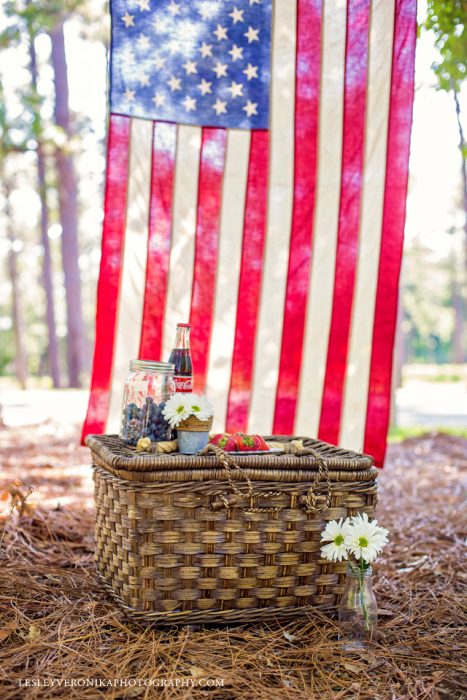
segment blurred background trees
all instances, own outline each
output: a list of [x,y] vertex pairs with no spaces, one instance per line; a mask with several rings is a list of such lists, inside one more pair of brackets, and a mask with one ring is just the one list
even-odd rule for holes
[[[94,327],[95,295],[99,261],[105,155],[106,95],[106,53],[109,31],[106,0],[4,0],[0,10],[0,269],[0,374],[22,386],[85,386],[89,376]],[[466,84],[466,0],[419,0],[421,15],[417,65],[415,114],[405,256],[402,280],[398,346],[401,363],[461,363],[466,361],[467,211],[465,125]],[[437,162],[446,149],[440,140],[446,127],[429,110],[426,100],[436,94],[452,121],[449,128],[454,135],[447,148],[455,168],[449,192],[443,191],[436,177]],[[425,162],[432,166],[431,180],[439,186],[432,197],[427,193]],[[441,211],[436,222],[430,212]]]
[[[49,376],[54,387],[65,385],[79,388],[89,372],[90,345],[90,326],[84,322],[82,295],[82,268],[87,259],[80,256],[88,241],[82,225],[82,210],[87,204],[79,199],[79,181],[85,174],[80,167],[86,139],[95,128],[86,116],[75,115],[70,108],[69,80],[65,41],[65,26],[74,21],[74,36],[85,35],[88,42],[99,42],[105,51],[107,14],[104,3],[88,0],[10,0],[2,5],[0,88],[3,96],[0,117],[1,140],[0,161],[2,188],[2,251],[8,274],[4,289],[10,291],[0,307],[2,340],[0,352],[0,372],[14,372],[21,386],[25,386],[28,375]],[[102,155],[104,133],[102,128],[94,148]],[[99,239],[95,229],[91,246],[98,251]],[[96,206],[100,196],[99,186],[90,204]],[[103,170],[100,162],[98,176],[101,185]],[[96,279],[96,270],[92,270],[91,283]],[[28,217],[23,207],[32,208]],[[61,244],[60,255],[57,249],[57,238]]]

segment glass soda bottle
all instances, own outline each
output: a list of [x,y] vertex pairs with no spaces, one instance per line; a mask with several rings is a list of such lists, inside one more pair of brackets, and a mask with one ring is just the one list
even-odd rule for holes
[[193,391],[193,371],[190,344],[190,333],[191,325],[187,324],[177,323],[175,343],[169,359],[169,363],[173,363],[175,367],[174,374],[174,381],[177,392],[183,392],[188,393]]

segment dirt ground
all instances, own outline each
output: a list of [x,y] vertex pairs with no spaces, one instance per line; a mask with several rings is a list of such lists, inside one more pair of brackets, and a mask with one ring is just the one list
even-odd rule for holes
[[370,651],[359,654],[344,652],[338,641],[335,620],[314,614],[287,624],[271,620],[267,625],[162,629],[128,622],[96,583],[93,560],[93,502],[88,450],[77,446],[77,428],[48,422],[34,426],[0,429],[0,697],[5,700],[12,698],[211,698],[215,700],[277,700],[290,699],[334,700],[467,699],[465,603],[467,576],[465,561],[466,513],[464,480],[467,467],[467,440],[433,433],[390,447],[386,468],[381,472],[378,520],[390,530],[391,541],[376,568],[376,590],[380,611],[379,636]]

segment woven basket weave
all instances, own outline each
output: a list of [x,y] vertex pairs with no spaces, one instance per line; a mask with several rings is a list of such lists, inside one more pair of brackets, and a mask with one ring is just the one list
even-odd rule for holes
[[[100,578],[115,600],[131,617],[168,624],[176,623],[241,622],[268,619],[273,615],[288,617],[314,608],[333,608],[338,602],[344,586],[346,563],[333,564],[320,557],[320,534],[328,521],[364,512],[373,517],[376,500],[376,470],[370,457],[347,451],[303,437],[304,448],[296,454],[236,457],[235,463],[218,448],[208,446],[207,455],[139,455],[115,436],[88,436],[86,442],[92,451],[97,515],[96,528],[96,557]],[[275,435],[273,440],[285,443],[297,438]]]

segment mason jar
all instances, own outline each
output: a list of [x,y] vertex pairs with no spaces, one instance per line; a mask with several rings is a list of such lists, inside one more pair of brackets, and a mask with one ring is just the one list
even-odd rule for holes
[[129,367],[130,371],[125,381],[124,390],[120,436],[124,441],[131,445],[136,445],[140,438],[147,437],[153,442],[171,440],[171,427],[162,414],[166,402],[176,391],[174,380],[174,365],[170,363],[139,360],[132,360]]

